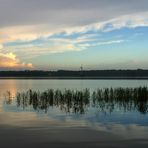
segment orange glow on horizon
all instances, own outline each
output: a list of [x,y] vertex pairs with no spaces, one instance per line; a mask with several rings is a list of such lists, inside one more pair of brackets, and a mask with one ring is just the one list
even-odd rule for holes
[[28,64],[24,63],[20,63],[20,61],[17,57],[16,59],[16,55],[12,53],[9,53],[5,54],[0,54],[0,67],[3,68],[33,68],[33,67],[32,63],[26,63]]

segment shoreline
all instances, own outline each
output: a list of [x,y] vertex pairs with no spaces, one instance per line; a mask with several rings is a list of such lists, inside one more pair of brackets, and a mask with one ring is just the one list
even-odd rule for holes
[[97,80],[148,80],[148,77],[0,77],[0,79],[52,79],[50,80],[54,79],[52,80],[56,79],[60,80],[58,79],[67,80],[74,80],[72,79],[77,80],[94,80],[92,79]]

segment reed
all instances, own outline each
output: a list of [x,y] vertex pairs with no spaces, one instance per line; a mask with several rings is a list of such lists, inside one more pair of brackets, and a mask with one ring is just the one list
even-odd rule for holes
[[28,106],[28,105],[33,107],[36,110],[45,110],[46,113],[49,107],[57,107],[64,111],[68,113],[69,112],[79,113],[83,114],[85,112],[84,109],[89,103],[90,93],[88,89],[86,89],[81,91],[75,90],[77,91],[71,90],[69,90],[65,89],[65,91],[49,89],[49,90],[42,92],[30,90],[24,93],[17,93],[16,97],[17,103],[17,105],[22,107],[24,108]]
[[146,87],[140,87],[136,88],[112,88],[108,89],[108,88],[103,89],[99,89],[96,91],[94,91],[92,97],[93,101],[93,105],[95,106],[97,105],[100,109],[105,110],[107,111],[108,109],[111,113],[114,110],[115,106],[125,111],[130,111],[135,110],[140,112],[144,114],[148,112],[148,88]]
[[[50,107],[56,107],[63,111],[67,113],[74,113],[83,114],[87,111],[90,106],[94,107],[102,111],[107,112],[112,112],[117,108],[121,110],[128,111],[137,111],[141,113],[146,114],[148,111],[148,88],[146,87],[140,87],[136,88],[109,88],[99,89],[90,93],[89,89],[79,90],[72,90],[66,89],[62,91],[58,89],[57,90],[49,89],[45,91],[42,92],[38,91],[29,90],[25,92],[18,92],[16,96],[16,98],[17,106],[25,109],[26,107],[31,106],[36,110],[44,110],[46,113]],[[7,104],[11,104],[10,97],[11,96],[10,92],[7,92],[6,99],[7,97],[6,102]]]

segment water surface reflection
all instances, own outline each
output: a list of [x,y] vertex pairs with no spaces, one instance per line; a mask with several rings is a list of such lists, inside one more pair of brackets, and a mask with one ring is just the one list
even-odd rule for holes
[[[117,110],[117,109],[121,111],[128,112],[134,111],[139,112],[145,115],[148,111],[148,88],[146,87],[140,87],[136,88],[110,88],[98,89],[97,91],[93,91],[91,95],[89,89],[85,89],[80,91],[78,90],[63,90],[65,91],[49,89],[49,90],[43,92],[30,90],[25,92],[18,92],[16,96],[16,100],[17,104],[18,107],[22,107],[24,109],[30,107],[31,107],[35,110],[40,111],[38,110],[43,110],[47,113],[48,109],[54,107],[56,107],[63,111],[67,113],[73,113],[84,114],[90,108],[94,108],[100,111],[101,112],[107,112],[111,113],[115,110]],[[5,99],[7,104],[11,104],[12,103],[12,99],[11,92],[7,91],[5,95]]]
[[[41,141],[41,144],[46,142],[46,143],[50,144],[58,140],[63,143],[68,141],[72,145],[70,142],[75,143],[83,142],[87,146],[89,141],[90,147],[100,147],[100,144],[104,145],[108,144],[108,147],[120,147],[121,145],[124,147],[138,147],[142,144],[147,148],[148,126],[148,87],[111,87],[105,88],[99,87],[95,89],[75,88],[63,89],[65,88],[54,88],[46,90],[44,89],[30,89],[31,84],[29,84],[19,90],[18,88],[13,91],[3,91],[3,96],[4,102],[0,103],[0,123],[1,137],[5,137],[3,141],[4,145],[7,145],[6,141],[11,139],[14,137],[20,139],[20,135],[23,135],[20,143],[24,142],[24,135],[26,135],[27,143],[30,139],[30,143],[38,141]],[[2,135],[6,132],[6,136]],[[14,132],[10,133],[12,129]],[[13,147],[16,147],[15,143]],[[60,147],[61,143],[59,143]]]

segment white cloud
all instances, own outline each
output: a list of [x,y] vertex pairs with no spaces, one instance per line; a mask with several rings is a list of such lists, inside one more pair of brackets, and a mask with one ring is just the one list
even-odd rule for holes
[[127,40],[109,40],[111,41],[98,42],[94,43],[90,43],[80,44],[79,46],[84,49],[88,49],[86,48],[91,47],[97,46],[104,45],[119,44],[125,42],[127,42]]
[[1,43],[0,46],[0,50],[3,49],[3,45]]
[[88,37],[84,38],[83,36],[82,38],[68,39],[63,38],[59,38],[43,39],[42,41],[35,44],[34,44],[31,42],[27,44],[23,44],[12,46],[5,47],[5,51],[12,51],[19,54],[21,58],[27,59],[25,58],[31,58],[37,56],[39,56],[47,54],[61,53],[74,51],[78,52],[79,51],[86,50],[87,48],[96,46],[103,45],[117,44],[127,41],[125,40],[114,40],[102,41],[98,41],[98,39],[92,39]]
[[[2,49],[2,47],[5,52],[5,53],[9,53],[10,51],[16,54],[20,57],[25,59],[30,57],[37,56],[45,54],[69,52],[70,51],[81,51],[86,49],[90,47],[102,45],[118,44],[127,41],[121,38],[120,38],[109,40],[101,40],[101,36],[99,37],[102,33],[109,33],[109,32],[117,29],[121,29],[125,27],[130,28],[132,28],[144,26],[148,26],[148,12],[142,12],[140,13],[133,14],[121,16],[116,18],[101,22],[97,23],[93,23],[89,25],[80,26],[74,27],[65,28],[61,27],[60,29],[56,30],[51,30],[51,28],[46,24],[26,26],[18,26],[2,28],[0,30],[1,34],[0,35],[1,38],[0,43],[0,49]],[[6,44],[10,42],[15,45],[10,46]],[[73,38],[68,37],[71,35],[77,36]],[[57,37],[58,33],[62,37]],[[36,43],[32,42],[36,40]],[[92,32],[88,34],[87,33],[87,32]]]
[[[125,28],[123,27],[132,28],[139,27],[148,26],[148,11],[146,12],[137,13],[126,15],[121,16],[113,19],[109,19],[109,20],[96,23],[92,23],[88,25],[77,26],[75,27],[62,26],[59,28],[52,28],[47,24],[21,26],[7,27],[0,28],[0,32],[1,32],[0,36],[1,38],[0,43],[11,42],[19,40],[22,41],[27,41],[36,39],[41,37],[45,38],[48,36],[55,35],[55,34],[64,32],[68,35],[78,33],[84,33],[88,31],[94,31],[107,32],[112,31],[118,29]],[[89,36],[83,37],[80,36],[79,40],[91,38]],[[92,36],[94,36],[93,33]]]
[[113,25],[109,28],[104,30],[105,31],[111,31],[116,29],[120,29],[125,27],[130,28],[143,27],[148,26],[148,12],[144,12],[142,13],[135,14],[129,15],[127,15],[112,19],[106,22],[107,23]]
[[104,45],[117,44],[125,42],[127,40],[110,40],[112,41],[101,42],[97,42],[99,43],[94,44],[95,46],[100,45]]
[[78,51],[76,52],[81,51],[85,49],[80,47],[82,46],[78,46],[70,43],[58,43],[56,44],[55,44],[51,46],[49,46],[45,44],[40,46],[28,45],[17,46],[5,48],[6,51],[13,51],[18,53],[20,55],[18,56],[24,59],[29,58],[30,58],[38,56],[50,54],[61,53],[67,52]]
[[137,13],[126,15],[125,15],[112,19],[105,21],[84,26],[76,27],[66,29],[65,31],[67,34],[80,33],[90,31],[97,31],[108,32],[118,29],[125,28],[123,27],[132,28],[148,26],[148,11],[146,12]]
[[30,63],[24,64],[26,63],[21,63],[19,59],[15,57],[17,56],[16,55],[12,53],[8,53],[4,54],[0,53],[0,68],[30,68],[28,69],[33,68],[33,65]]

